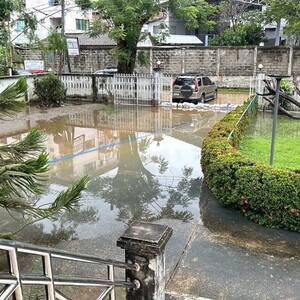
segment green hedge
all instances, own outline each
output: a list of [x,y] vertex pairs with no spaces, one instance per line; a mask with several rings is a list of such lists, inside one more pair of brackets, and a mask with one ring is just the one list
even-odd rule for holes
[[225,206],[229,206],[238,210],[250,219],[262,225],[274,228],[282,228],[300,232],[300,176],[299,172],[265,166],[250,160],[241,154],[239,150],[239,143],[248,125],[256,111],[256,109],[251,113],[245,115],[233,135],[231,140],[227,138],[250,103],[246,102],[244,105],[227,114],[220,122],[215,125],[204,140],[203,143],[201,162],[206,181],[210,189],[217,199]]

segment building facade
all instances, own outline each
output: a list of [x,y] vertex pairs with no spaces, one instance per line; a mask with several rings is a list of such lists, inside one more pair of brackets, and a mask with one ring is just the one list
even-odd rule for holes
[[[60,32],[62,23],[61,12],[62,6],[61,8],[60,0],[24,0],[24,4],[28,12],[35,15],[37,22],[37,28],[36,35],[40,40],[47,38],[50,32],[55,31]],[[89,25],[93,18],[92,12],[84,12],[75,4],[75,0],[65,0],[65,33],[81,33],[85,31],[89,28]],[[24,20],[16,21],[12,30],[12,39],[14,44],[25,44],[29,42],[27,36],[23,33],[25,26]]]

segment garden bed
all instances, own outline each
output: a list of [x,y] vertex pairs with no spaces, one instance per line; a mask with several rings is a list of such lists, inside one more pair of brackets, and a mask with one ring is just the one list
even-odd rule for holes
[[218,123],[215,125],[203,142],[202,155],[201,163],[207,184],[214,195],[222,204],[236,209],[252,220],[262,225],[274,228],[282,228],[300,232],[300,172],[282,168],[274,168],[254,161],[242,154],[239,148],[241,139],[243,138],[246,130],[257,111],[257,102],[252,101],[250,106],[248,102],[229,113]]

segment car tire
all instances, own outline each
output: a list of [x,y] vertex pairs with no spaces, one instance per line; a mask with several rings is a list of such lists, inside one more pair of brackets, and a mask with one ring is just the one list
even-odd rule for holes
[[197,105],[199,103],[198,99],[194,100],[193,99],[193,104]]
[[202,94],[201,97],[201,103],[205,103],[206,97],[205,99],[205,94]]
[[214,100],[217,99],[218,95],[218,93],[219,92],[215,91],[214,96]]

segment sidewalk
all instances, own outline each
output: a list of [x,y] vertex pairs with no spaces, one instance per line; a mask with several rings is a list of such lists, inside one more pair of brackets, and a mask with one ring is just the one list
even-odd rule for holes
[[202,194],[200,208],[203,222],[196,225],[194,236],[190,241],[179,266],[169,283],[167,289],[172,295],[169,299],[193,299],[192,297],[204,297],[212,299],[300,299],[300,260],[299,256],[300,242],[300,234],[264,228],[248,221],[237,213],[219,206],[207,189]]

